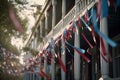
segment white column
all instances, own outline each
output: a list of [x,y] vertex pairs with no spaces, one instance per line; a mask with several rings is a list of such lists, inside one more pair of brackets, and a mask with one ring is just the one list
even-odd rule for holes
[[[101,73],[103,78],[108,78],[109,72],[109,63],[106,62],[102,57],[101,55]],[[107,22],[107,18],[101,18],[100,21],[100,31],[104,33],[106,35],[108,35],[108,29]],[[107,43],[105,43],[105,47],[107,52],[108,52],[108,47]],[[108,55],[104,57],[106,57],[106,59],[108,59]],[[100,51],[101,49],[101,44],[100,46]]]
[[[44,71],[47,75],[47,57],[46,52],[45,50],[44,59]],[[47,80],[45,76],[44,79],[45,80]]]
[[28,73],[28,80],[30,80],[30,73]]
[[47,11],[45,13],[45,35],[47,35],[48,31],[48,17],[49,15]]
[[[52,8],[53,6],[52,13],[52,30],[55,31],[53,29],[55,25],[56,21],[56,2],[57,4],[56,0],[52,0]],[[51,80],[55,80],[55,59],[54,56],[51,60]],[[53,46],[52,54],[55,54],[54,49],[54,48]],[[54,35],[54,32],[53,33]]]
[[35,35],[35,40],[34,45],[34,49],[37,50],[37,44],[38,34],[37,33],[39,32],[36,32]]
[[43,33],[42,32],[43,24],[43,23],[40,19],[40,36],[41,38]]
[[[61,55],[62,53],[61,58],[62,60],[65,66],[66,66],[66,57],[65,44],[64,40],[62,38],[62,48]],[[62,0],[62,19],[63,19],[66,13],[66,0]],[[66,80],[66,74],[61,67],[61,78],[62,80]],[[63,25],[64,27],[64,23],[63,21]],[[64,54],[64,55],[63,56],[63,54]]]
[[[55,80],[55,58],[53,56],[51,59],[51,80]],[[52,52],[55,52],[53,50],[52,50]],[[53,53],[51,53],[53,54],[55,53]]]
[[[80,56],[74,49],[74,80],[80,80],[80,76],[81,78],[80,73],[80,67],[81,69],[80,64]],[[79,48],[80,46],[80,36],[78,27],[76,27],[76,31],[75,35],[74,46]],[[76,5],[75,12],[75,16],[76,16],[78,9],[78,8],[77,4],[78,0],[75,0],[75,7]]]
[[[65,47],[65,43],[63,39],[62,40],[62,49],[61,54],[61,58],[65,66],[66,66],[66,54]],[[62,68],[61,69],[61,78],[62,80],[66,80],[66,75]]]
[[66,0],[62,0],[62,17],[63,19],[66,13]]
[[[80,80],[80,56],[75,50],[74,53],[74,80]],[[80,30],[76,29],[77,30],[75,34],[74,46],[76,47],[80,47],[80,38],[79,31]],[[78,32],[78,33],[77,34],[77,32]]]
[[30,74],[30,80],[32,80],[32,73],[30,71],[29,76]]
[[[41,56],[39,59],[40,64],[39,65],[39,72],[41,69],[41,64],[42,66],[41,61]],[[39,77],[39,80],[41,80],[41,74]]]
[[55,53],[53,43],[53,38],[51,38],[52,49],[51,53],[52,52],[51,65],[51,80],[55,80],[55,55],[54,57]]
[[52,30],[55,25],[56,21],[56,4],[57,4],[56,0],[52,0],[52,8],[53,6],[52,13]]

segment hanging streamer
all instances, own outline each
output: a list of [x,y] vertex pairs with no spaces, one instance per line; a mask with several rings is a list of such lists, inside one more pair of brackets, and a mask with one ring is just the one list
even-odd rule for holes
[[73,48],[76,49],[82,53],[84,54],[85,52],[85,50],[80,48],[78,48],[74,46],[73,46],[69,43],[66,41],[64,42]]
[[84,57],[82,58],[86,60],[84,61],[87,61],[89,64],[90,60],[89,58],[88,58],[77,49],[75,48],[73,49],[79,53],[81,57]]
[[92,37],[94,42],[96,43],[95,35],[93,26],[91,26],[91,31]]
[[84,19],[87,24],[88,21],[88,15],[87,10],[84,15]]
[[89,12],[88,14],[89,10],[86,10],[85,14],[84,15],[84,20],[86,23],[90,23],[89,22],[92,16],[89,17]]
[[77,25],[75,20],[73,23],[73,27],[72,25],[73,29],[73,32],[76,33],[77,32],[78,34],[78,30],[76,30],[78,26]]
[[89,45],[92,49],[93,48],[92,44],[91,44],[83,33],[81,33],[81,34],[85,40]]
[[110,4],[110,6],[115,6],[115,0],[109,0]]
[[61,37],[64,41],[65,39],[68,40],[71,38],[72,38],[71,33],[71,28],[67,29],[69,30],[65,29]]
[[101,0],[101,17],[103,18],[108,16],[108,0]]
[[80,20],[84,23],[86,28],[90,31],[91,31],[91,29],[88,25],[81,16]]
[[87,52],[90,56],[91,55],[93,54],[89,51],[89,47],[87,50]]
[[116,6],[120,6],[120,0],[116,0]]
[[[108,62],[112,62],[112,56],[110,54],[106,54],[109,56],[105,57],[105,56],[100,50],[99,48],[100,53],[101,57],[105,60],[104,61],[108,63]],[[107,59],[107,57],[108,57],[108,58]]]
[[108,54],[107,53],[104,43],[103,39],[100,37],[100,41],[102,52],[104,56]]
[[73,58],[75,56],[72,54],[71,53],[67,46],[65,46],[68,51]]
[[109,61],[101,52],[100,54],[104,60],[105,61],[108,63]]
[[55,44],[54,42],[55,45],[59,43],[61,40],[61,38],[57,38],[57,40],[55,40]]
[[99,34],[103,39],[113,47],[115,47],[117,44],[113,41],[107,36],[103,34],[103,33],[99,31],[97,21],[96,22],[97,19],[96,12],[94,8],[93,7],[91,11],[92,17],[92,24],[93,22],[95,32]]
[[97,9],[97,15],[98,19],[100,19],[101,13],[101,0],[98,0],[97,5],[96,3]]
[[78,18],[77,25],[78,27],[82,27],[81,26],[80,16]]
[[40,70],[41,75],[47,78],[47,80],[50,80],[50,77],[42,70]]
[[65,72],[67,71],[65,66],[63,62],[60,57],[60,54],[58,52],[58,59],[62,69],[63,69],[64,73]]
[[83,59],[89,63],[90,61],[90,59],[86,57],[83,53],[85,53],[85,50],[83,49],[77,48],[73,46],[66,41],[66,45],[67,44],[73,48],[74,48],[75,51],[79,54],[80,54],[81,57],[83,57]]

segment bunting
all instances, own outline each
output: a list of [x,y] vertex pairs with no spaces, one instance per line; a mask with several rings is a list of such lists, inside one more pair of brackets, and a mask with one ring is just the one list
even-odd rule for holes
[[92,48],[94,47],[92,45],[83,33],[81,33],[81,34],[86,42],[87,42],[91,49]]
[[103,18],[108,16],[108,0],[101,0],[101,17]]
[[58,52],[58,59],[62,69],[63,69],[64,73],[65,72],[67,71],[65,66],[63,62],[60,57],[60,54]]
[[107,53],[104,42],[102,38],[100,36],[100,41],[102,52],[104,56],[108,54]]
[[88,59],[87,56],[84,55],[85,51],[86,50],[79,48],[75,48],[77,47],[73,46],[66,41],[65,41],[67,45],[68,45],[74,49],[83,59],[89,63],[90,61],[89,57]]
[[[106,50],[104,41],[108,43],[110,46],[115,47],[117,44],[106,35],[99,30],[98,21],[99,17],[104,18],[108,16],[108,0],[99,0],[98,4],[97,5],[97,12],[96,10],[94,7],[91,9],[91,13],[90,17],[87,10],[83,17],[80,17],[80,15],[77,21],[73,21],[71,24],[73,25],[71,26],[67,29],[66,28],[60,38],[56,38],[58,39],[54,41],[52,37],[50,43],[49,41],[49,46],[50,52],[46,52],[48,53],[47,54],[49,58],[50,54],[51,51],[52,53],[53,46],[54,46],[60,41],[62,40],[60,39],[64,39],[65,43],[76,51],[85,61],[89,63],[90,61],[90,60],[85,54],[85,50],[80,48],[78,48],[74,46],[67,42],[67,39],[68,41],[71,37],[72,38],[71,32],[73,31],[75,34],[75,32],[78,33],[77,30],[77,28],[81,28],[82,26],[81,27],[81,22],[85,25],[85,29],[86,27],[90,32],[92,35],[93,41],[96,43],[95,33],[97,33],[100,38],[100,42],[101,48],[100,54],[105,61],[108,62],[109,62],[109,60],[106,56],[107,54],[107,50]],[[90,47],[86,50],[89,55],[93,55],[92,54],[89,49],[94,47],[87,38],[83,32],[81,32],[81,34],[82,36],[89,46]],[[57,55],[56,53],[59,62],[63,71],[65,72],[67,71],[66,67],[60,57],[60,53],[58,53]],[[50,78],[44,71],[40,70],[40,73],[49,80],[50,80]],[[120,0],[116,0],[116,5],[119,6],[120,4]],[[68,50],[67,46],[64,47],[69,51],[67,52],[71,53],[69,49]],[[92,22],[93,25],[88,24],[89,21],[91,23]],[[73,58],[75,56],[71,54],[70,54]],[[54,53],[53,56],[55,56]],[[111,56],[110,59],[111,61]],[[112,1],[114,0],[110,0]],[[90,21],[91,19],[91,22]],[[50,62],[50,59],[49,60]]]
[[91,31],[91,29],[88,25],[81,16],[80,20],[84,23],[86,28],[90,31]]
[[93,54],[89,51],[89,47],[87,50],[87,52],[90,56],[91,55]]
[[47,78],[47,80],[50,80],[50,77],[42,70],[40,70],[41,75]]
[[95,32],[99,34],[98,35],[102,37],[107,43],[113,47],[115,47],[117,44],[107,36],[101,32],[100,32],[98,28],[97,19],[96,12],[94,8],[93,7],[91,11],[92,17],[92,24],[93,22]]
[[120,6],[120,0],[116,0],[116,6]]

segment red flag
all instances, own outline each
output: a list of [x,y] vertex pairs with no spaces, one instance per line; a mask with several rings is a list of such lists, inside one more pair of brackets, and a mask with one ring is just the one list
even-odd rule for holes
[[64,72],[66,72],[66,68],[63,62],[60,57],[59,52],[58,54],[58,59],[62,69],[63,69]]
[[90,56],[91,55],[93,54],[89,51],[89,47],[87,50],[87,52]]
[[101,0],[99,0],[97,3],[97,14],[98,18],[100,18],[101,12]]
[[87,24],[88,21],[88,15],[87,10],[84,15],[84,19]]
[[93,48],[92,44],[91,44],[83,33],[81,33],[81,34],[85,40],[89,45],[92,49]]
[[79,51],[75,48],[74,47],[75,52],[76,50],[79,55],[80,53],[80,55],[83,59],[89,63],[90,61],[90,59]]
[[110,61],[101,53],[102,58],[108,63]]
[[91,33],[94,41],[96,44],[95,34],[93,26],[91,26]]
[[50,78],[44,71],[40,70],[41,75],[42,75],[48,79],[46,80],[50,80]]
[[113,0],[109,0],[110,4],[110,6],[115,6],[115,1]]
[[104,42],[102,38],[103,37],[100,37],[100,41],[102,52],[104,56],[108,54],[107,53],[104,43]]

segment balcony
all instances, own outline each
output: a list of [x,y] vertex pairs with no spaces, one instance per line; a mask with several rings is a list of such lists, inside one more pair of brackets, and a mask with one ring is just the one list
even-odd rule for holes
[[76,6],[73,7],[68,13],[67,15],[66,13],[66,16],[58,22],[58,23],[48,34],[45,38],[44,41],[47,43],[43,46],[46,47],[47,47],[48,43],[51,37],[52,39],[52,36],[55,40],[58,36],[60,36],[64,29],[69,27],[69,23],[73,21],[74,19],[78,17],[78,15],[82,16],[82,15],[86,10],[91,8],[95,3],[95,1],[93,0],[81,0],[77,2]]

